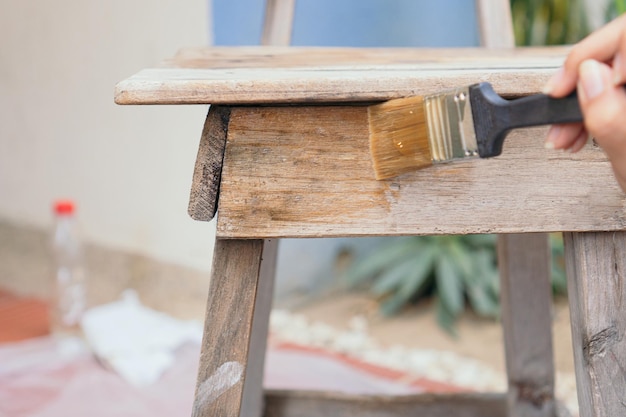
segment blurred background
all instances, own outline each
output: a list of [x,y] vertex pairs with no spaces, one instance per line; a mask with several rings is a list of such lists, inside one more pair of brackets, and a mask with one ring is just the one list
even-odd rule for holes
[[[116,106],[112,100],[114,84],[143,68],[154,66],[183,46],[259,44],[265,2],[261,0],[169,2],[157,6],[142,0],[129,4],[123,1],[43,4],[35,1],[13,2],[5,0],[0,22],[2,74],[0,80],[0,283],[15,291],[46,295],[49,238],[53,225],[52,202],[59,198],[71,198],[77,203],[77,217],[87,249],[91,303],[103,302],[128,287],[151,283],[146,291],[157,297],[159,286],[190,288],[181,298],[205,299],[214,237],[214,223],[196,223],[187,216],[186,209],[196,151],[207,106]],[[472,46],[478,43],[473,2],[465,0],[448,0],[436,6],[408,0],[382,1],[377,0],[336,2],[303,0],[297,3],[293,37],[295,45],[404,46]],[[283,242],[276,293],[307,292],[333,279],[329,273],[338,250],[370,244],[345,239],[331,242]],[[438,24],[443,19],[452,24]]]
[[[115,299],[124,288],[139,288],[145,301],[183,316],[201,316],[208,283],[215,229],[214,223],[192,222],[186,211],[194,161],[207,106],[117,106],[112,102],[115,83],[174,54],[182,46],[225,45],[259,45],[265,6],[264,0],[192,0],[181,3],[167,0],[157,6],[145,0],[74,3],[63,0],[50,5],[32,0],[16,1],[0,0],[4,5],[0,20],[0,175],[0,287],[45,298],[50,290],[50,236],[53,226],[52,202],[59,198],[71,198],[77,203],[77,218],[86,250],[89,305]],[[465,0],[425,1],[401,0],[297,0],[293,34],[293,45],[376,47],[394,46],[469,47],[479,45],[474,1]],[[394,242],[384,239],[290,240],[281,241],[276,290],[276,302],[296,303],[337,290],[338,279],[355,260]],[[511,0],[518,45],[570,44],[624,9],[622,1]],[[381,270],[362,268],[347,284],[356,288]],[[397,298],[383,310],[394,314],[414,299],[410,295]],[[470,250],[464,239],[452,238],[451,243]],[[490,288],[491,296],[497,304],[497,288]],[[437,238],[428,244],[442,246]],[[497,315],[488,304],[489,316]],[[486,245],[493,251],[493,240]]]
[[[144,68],[152,67],[184,46],[259,45],[265,4],[264,0],[111,1],[55,2],[0,0],[0,196],[0,290],[45,299],[50,293],[52,271],[50,236],[53,226],[52,203],[59,198],[72,198],[77,204],[77,217],[86,251],[89,305],[116,300],[125,288],[136,288],[145,304],[180,318],[203,318],[215,232],[215,223],[193,222],[186,213],[193,168],[207,106],[117,106],[112,102],[115,84]],[[479,41],[473,0],[297,0],[293,37],[293,45],[385,47],[390,46],[428,46],[445,47],[478,46]],[[350,272],[350,266],[375,248],[391,244],[387,239],[337,239],[329,240],[282,240],[276,291],[279,304],[303,306],[315,318],[339,313],[348,318],[356,312],[378,314],[380,298],[376,294],[336,301],[333,308],[327,304],[311,305],[310,295],[326,295],[335,288],[340,275]],[[621,0],[511,0],[518,45],[544,45],[576,42],[592,29],[625,10]],[[364,283],[372,274],[352,273],[354,283]],[[498,330],[488,329],[482,340],[499,340]],[[440,344],[447,347],[457,344],[443,331]],[[392,326],[378,333],[385,339],[400,328]],[[392,312],[401,311],[408,299]],[[402,326],[416,319],[409,316]]]
[[[190,181],[206,106],[120,107],[111,101],[115,83],[174,54],[182,46],[259,44],[265,2],[261,0],[192,0],[184,2],[165,1],[157,7],[149,1],[70,2],[64,1],[48,4],[32,0],[19,1],[1,0],[0,31],[2,38],[0,84],[0,222],[4,228],[48,232],[52,226],[51,203],[58,198],[71,198],[76,201],[82,234],[87,244],[139,257],[134,263],[153,261],[204,273],[210,269],[215,224],[193,222],[186,213]],[[293,45],[396,46],[476,46],[478,41],[473,0],[430,2],[406,0],[301,0],[297,2],[293,38]],[[546,5],[555,4],[565,10],[578,2],[513,0],[519,32],[535,36],[522,42],[540,44]],[[293,274],[280,271],[278,292],[301,285],[284,281],[297,280],[305,274],[328,275],[315,270],[328,262],[311,254]],[[585,11],[591,28],[606,19],[608,1],[589,1]],[[7,245],[2,252],[9,253],[12,240],[7,231],[0,233],[0,239]],[[21,277],[20,266],[10,276]],[[298,242],[284,243],[286,249]],[[579,31],[565,41],[581,35]],[[538,20],[535,30],[529,25]],[[528,19],[535,13],[538,19]]]
[[77,203],[84,238],[90,243],[146,255],[161,260],[206,270],[210,256],[211,225],[192,222],[186,215],[186,201],[202,120],[206,114],[207,107],[119,107],[112,102],[113,88],[118,81],[175,53],[181,45],[205,45],[211,42],[211,24],[208,1],[166,2],[156,7],[149,1],[74,2],[63,1],[52,4],[31,0],[20,2],[3,0],[0,29],[2,39],[0,89],[0,219],[13,224],[48,229],[52,226],[51,205],[56,198],[73,198]]

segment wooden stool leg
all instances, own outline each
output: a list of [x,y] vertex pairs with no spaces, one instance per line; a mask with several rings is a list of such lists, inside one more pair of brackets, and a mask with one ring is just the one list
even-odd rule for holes
[[602,233],[567,233],[564,240],[574,355],[580,413],[580,417],[609,417],[626,416],[626,232],[604,232]]
[[286,46],[290,45],[295,9],[295,0],[266,0],[266,9],[262,35],[261,38],[261,45]]
[[264,408],[264,397],[263,382],[265,357],[269,327],[269,321],[272,305],[273,293],[279,239],[269,239],[264,241],[261,266],[253,317],[252,329],[250,339],[248,361],[244,383],[242,403],[240,417],[262,417]]
[[215,247],[200,363],[193,412],[193,417],[239,417],[242,410],[248,413],[245,417],[259,417],[262,413],[262,377],[275,262],[277,241],[259,240],[217,240]]
[[508,381],[508,417],[554,417],[556,413],[554,394],[554,370],[551,323],[550,250],[546,233],[500,235],[498,243],[498,255],[501,280],[501,297],[502,319],[505,344]]

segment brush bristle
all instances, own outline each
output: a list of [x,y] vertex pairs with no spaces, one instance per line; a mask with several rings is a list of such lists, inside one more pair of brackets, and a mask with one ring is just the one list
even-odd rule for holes
[[401,174],[423,168],[432,165],[431,154],[428,138],[428,128],[424,108],[423,98],[418,96],[391,100],[380,104],[369,106],[368,111],[370,149],[376,180],[391,178]]

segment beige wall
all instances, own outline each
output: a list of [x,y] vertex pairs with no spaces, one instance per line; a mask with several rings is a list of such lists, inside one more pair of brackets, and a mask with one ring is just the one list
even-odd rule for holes
[[77,199],[85,240],[147,255],[185,265],[208,269],[212,243],[213,225],[191,221],[186,214],[188,194],[197,144],[207,106],[163,107],[121,107],[113,104],[113,90],[115,83],[139,70],[173,54],[181,46],[206,45],[209,41],[207,0],[100,0],[70,1],[0,0],[0,218],[20,223],[49,227],[51,221],[50,206],[53,199],[65,196]]

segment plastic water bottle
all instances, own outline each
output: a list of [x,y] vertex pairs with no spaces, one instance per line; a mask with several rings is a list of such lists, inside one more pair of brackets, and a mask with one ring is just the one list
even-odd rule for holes
[[82,315],[86,307],[86,288],[83,250],[75,216],[75,206],[72,200],[61,200],[54,203],[55,224],[53,236],[53,252],[55,275],[51,313],[51,329],[54,334],[60,335],[77,333]]

